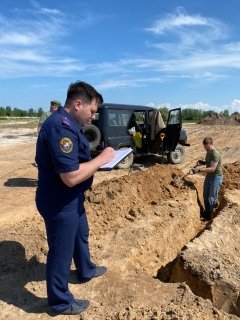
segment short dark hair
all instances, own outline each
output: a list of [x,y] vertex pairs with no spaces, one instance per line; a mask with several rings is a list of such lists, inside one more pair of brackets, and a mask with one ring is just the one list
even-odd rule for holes
[[70,84],[68,88],[66,102],[68,102],[70,100],[81,99],[86,103],[91,103],[93,99],[96,99],[97,103],[99,104],[103,103],[103,99],[102,95],[98,92],[97,93],[96,89],[89,84],[82,81],[77,81],[75,82]]
[[203,140],[203,145],[212,145],[213,143],[213,139],[210,137],[205,137]]

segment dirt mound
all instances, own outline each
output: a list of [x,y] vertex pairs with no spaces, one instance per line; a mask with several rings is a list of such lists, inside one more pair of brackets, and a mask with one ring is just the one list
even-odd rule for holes
[[240,123],[240,113],[238,112],[236,112],[232,114],[231,117],[232,119],[239,123]]
[[[200,225],[199,220],[199,212],[198,208],[192,209],[190,215],[194,216],[192,224],[183,218],[188,215],[186,204],[189,188],[182,180],[183,172],[169,165],[156,165],[144,171],[133,172],[132,174],[116,179],[105,181],[93,187],[92,190],[86,193],[86,206],[91,226],[92,238],[97,252],[97,247],[104,248],[104,240],[113,237],[117,247],[116,256],[117,262],[122,253],[118,246],[118,241],[121,242],[121,247],[132,252],[132,257],[122,257],[122,261],[126,260],[125,267],[130,264],[134,269],[143,271],[153,276],[160,265],[165,264],[168,260],[170,256],[174,256],[188,238],[192,238]],[[172,245],[172,250],[166,252],[165,247],[170,238],[176,237],[176,245]],[[194,206],[194,200],[197,204],[196,198],[193,195],[189,201]],[[179,225],[178,219],[182,220],[183,224]],[[159,247],[158,243],[162,243],[162,247]]]
[[237,161],[237,162],[230,164],[225,164],[223,168],[223,173],[224,177],[223,186],[225,189],[240,189],[240,161]]
[[89,212],[94,212],[98,217],[98,224],[102,223],[103,233],[105,233],[109,225],[110,230],[117,220],[116,217],[123,218],[133,221],[146,213],[146,209],[151,205],[158,205],[165,200],[174,199],[179,192],[179,186],[174,184],[175,178],[183,175],[182,171],[172,167],[169,165],[155,165],[147,170],[139,172],[134,172],[121,178],[105,181],[92,188],[92,190],[86,193],[86,205]]
[[240,123],[237,119],[239,119],[237,115],[229,117],[226,117],[217,113],[213,113],[215,112],[212,113],[198,122],[198,124],[211,125],[239,125]]

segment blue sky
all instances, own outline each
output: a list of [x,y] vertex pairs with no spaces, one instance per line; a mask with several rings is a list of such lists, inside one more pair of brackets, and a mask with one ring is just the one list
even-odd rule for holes
[[22,0],[0,0],[0,106],[9,106],[24,109],[41,107],[48,111],[50,99],[58,99],[64,104],[68,85],[77,80],[82,80],[90,83],[100,91],[106,102],[139,104],[172,108],[178,106],[220,111],[226,109],[231,113],[240,110],[239,78],[240,74],[240,27],[239,20],[240,0],[148,0],[123,0],[119,1],[101,0],[36,1]]

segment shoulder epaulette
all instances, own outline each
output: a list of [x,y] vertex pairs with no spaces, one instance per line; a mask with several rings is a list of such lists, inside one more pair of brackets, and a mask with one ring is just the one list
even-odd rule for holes
[[71,123],[69,119],[65,116],[63,116],[62,119],[62,124],[64,124],[70,127],[71,127]]

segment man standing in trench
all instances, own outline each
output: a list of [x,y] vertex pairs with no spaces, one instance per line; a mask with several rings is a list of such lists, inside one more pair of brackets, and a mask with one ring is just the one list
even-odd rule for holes
[[101,166],[114,158],[114,149],[108,147],[99,155],[91,160],[88,142],[82,131],[82,127],[93,119],[99,104],[103,102],[102,96],[89,84],[78,81],[69,85],[65,106],[61,107],[44,121],[38,136],[36,148],[36,161],[38,168],[38,186],[36,192],[36,206],[45,223],[49,250],[47,255],[46,272],[47,293],[49,305],[56,313],[65,315],[78,314],[87,309],[89,305],[89,301],[74,299],[68,288],[71,262],[73,258],[79,281],[84,282],[104,274],[108,270],[103,266],[97,266],[91,261],[88,242],[89,231],[87,218],[84,206],[84,193],[92,184],[94,174]]
[[[211,220],[213,208],[217,205],[218,197],[219,190],[223,180],[222,165],[222,161],[221,156],[219,152],[213,145],[213,140],[210,136],[203,139],[203,145],[206,151],[205,161],[199,160],[197,163],[197,167],[193,168],[192,171],[193,174],[199,173],[205,173],[206,175],[204,182],[203,193],[204,202],[205,208],[204,212],[202,213],[202,217],[206,220]],[[203,167],[204,164],[207,167]]]

